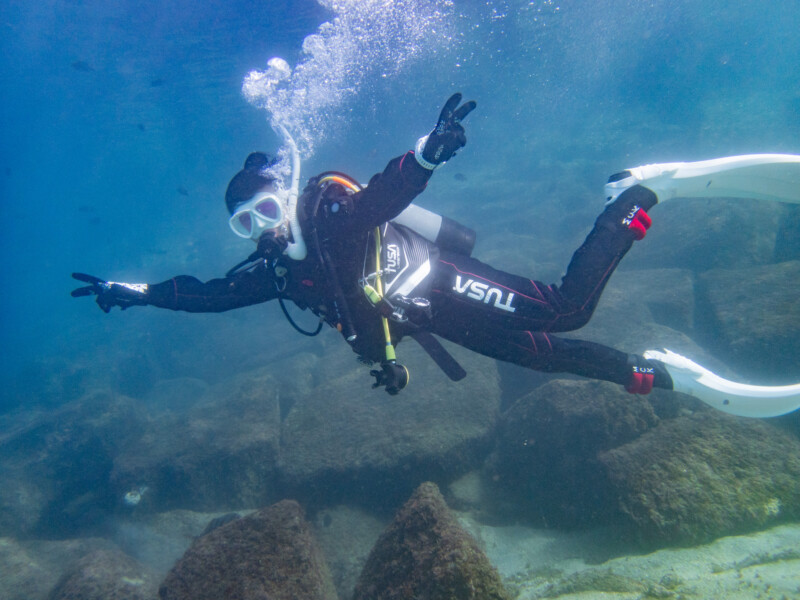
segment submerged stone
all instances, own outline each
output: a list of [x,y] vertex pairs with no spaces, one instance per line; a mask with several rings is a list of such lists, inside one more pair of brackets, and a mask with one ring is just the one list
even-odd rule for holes
[[186,410],[173,413],[163,413],[153,420],[138,440],[130,444],[115,457],[111,480],[117,496],[122,499],[128,491],[146,487],[147,492],[137,510],[142,512],[184,508],[205,511],[227,510],[244,506],[262,506],[277,499],[275,488],[275,471],[280,435],[279,389],[276,381],[266,368],[235,377],[207,393],[203,401]]
[[459,524],[448,508],[436,485],[432,483],[423,483],[413,494],[375,544],[357,584],[353,600],[506,600],[510,597],[504,588],[498,574],[476,542]]
[[570,528],[607,522],[613,518],[615,509],[605,473],[599,468],[598,454],[631,441],[657,425],[659,421],[647,397],[627,394],[620,386],[604,382],[584,380],[554,380],[538,388],[516,402],[503,416],[498,428],[497,445],[487,470],[492,480],[507,493],[513,511],[526,520],[537,524],[544,523]]
[[305,600],[335,600],[337,596],[326,564],[300,506],[295,501],[285,500],[250,515],[223,525],[196,540],[167,576],[159,589],[161,600],[214,600],[225,598],[240,600],[293,600],[301,598]]
[[707,305],[707,317],[713,337],[714,349],[740,372],[757,380],[752,383],[773,384],[788,384],[800,381],[800,368],[796,359],[800,352],[800,261],[791,261],[776,264],[735,270],[722,269],[706,272],[700,278],[700,289]]
[[82,558],[61,580],[51,594],[50,600],[156,600],[157,582],[155,575],[136,561],[119,550],[100,550]]
[[23,413],[5,423],[7,429],[0,438],[0,479],[4,482],[0,489],[0,534],[19,537],[66,538],[80,531],[82,535],[97,528],[109,510],[108,480],[114,457],[145,428],[146,416],[133,399],[103,391],[97,391],[47,412]]
[[721,536],[748,531],[800,516],[800,441],[787,432],[761,420],[736,418],[710,411],[664,422],[635,441],[602,454],[599,460],[606,470],[621,511],[630,527],[647,543],[688,543],[708,541]]
[[327,375],[308,393],[299,395],[282,422],[279,473],[287,496],[300,498],[309,503],[353,503],[383,506],[400,505],[423,480],[448,481],[476,467],[490,451],[490,439],[500,406],[500,391],[494,361],[448,344],[449,349],[469,373],[465,379],[456,383],[449,380],[425,353],[411,340],[399,346],[398,354],[411,373],[411,383],[396,397],[371,388],[367,368],[353,366],[351,357],[332,356],[328,363],[318,366]]
[[71,572],[77,561],[88,555],[101,550],[118,551],[111,542],[98,538],[87,538],[55,541],[37,540],[22,541],[11,538],[0,537],[0,597],[4,600],[42,600],[49,598],[56,585],[67,572]]
[[773,259],[782,208],[779,203],[759,201],[750,199],[695,198],[691,199],[677,199],[656,207],[650,212],[654,222],[647,235],[647,241],[643,244],[637,244],[621,264],[624,269],[636,268],[642,264],[691,269],[697,273],[716,268],[737,268],[770,263]]

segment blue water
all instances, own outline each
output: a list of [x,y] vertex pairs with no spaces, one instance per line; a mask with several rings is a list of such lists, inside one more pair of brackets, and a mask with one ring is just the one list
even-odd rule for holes
[[[251,330],[277,317],[272,308],[219,317],[176,316],[140,309],[104,316],[87,300],[71,300],[71,271],[78,270],[121,281],[159,281],[183,272],[207,279],[218,275],[251,250],[228,232],[222,198],[225,185],[250,150],[277,147],[266,113],[245,102],[240,89],[245,75],[278,55],[293,65],[309,60],[301,45],[323,22],[353,11],[354,3],[338,15],[316,2],[171,2],[165,7],[126,2],[4,2],[2,10],[2,241],[2,408],[70,399],[95,378],[140,367],[152,377],[202,374],[212,381],[273,346]],[[479,103],[466,124],[470,143],[436,179],[421,203],[451,211],[491,240],[492,228],[510,227],[509,211],[522,211],[524,226],[535,221],[537,203],[571,202],[570,209],[587,218],[573,227],[579,232],[597,210],[588,191],[599,190],[606,175],[624,166],[750,152],[799,152],[800,77],[795,64],[800,51],[800,10],[794,1],[741,3],[680,1],[614,2],[405,2],[409,11],[437,15],[428,29],[411,33],[389,27],[379,50],[394,54],[374,69],[358,65],[336,85],[357,85],[322,111],[322,119],[309,128],[315,151],[304,164],[304,175],[326,168],[341,169],[365,179],[430,128],[444,99],[456,89]],[[371,48],[375,31],[352,29],[346,42]],[[373,19],[393,13],[372,1],[359,9]],[[289,336],[288,330],[264,325],[267,336]],[[471,177],[453,187],[455,171]],[[502,207],[493,224],[491,204]],[[350,66],[333,64],[330,72]]]
[[[341,170],[365,181],[431,129],[446,98],[458,90],[478,105],[465,121],[468,145],[435,175],[419,202],[478,230],[477,257],[502,268],[545,280],[557,280],[603,205],[602,187],[609,174],[635,165],[760,152],[800,154],[800,4],[794,0],[743,2],[680,0],[521,1],[377,0],[214,1],[149,3],[130,0],[52,1],[0,1],[2,110],[0,114],[0,290],[0,425],[25,423],[24,409],[40,409],[43,416],[97,388],[143,401],[158,382],[194,377],[175,401],[176,410],[191,405],[193,390],[218,383],[299,351],[351,354],[333,330],[311,341],[294,334],[276,305],[261,305],[221,314],[197,315],[140,307],[103,314],[89,298],[70,298],[75,270],[118,281],[156,283],[184,273],[205,280],[220,276],[252,251],[252,244],[231,234],[222,197],[229,180],[252,150],[277,151],[282,142],[270,123],[288,121],[303,150],[303,180],[324,170]],[[79,515],[81,495],[96,485],[105,493],[114,458],[98,454],[83,463],[85,481],[61,464],[78,483],[56,499]],[[241,89],[249,73],[265,71],[272,57],[283,57],[294,71],[291,79],[249,101]],[[668,252],[634,255],[622,268],[706,267],[713,248],[676,265]],[[784,365],[790,381],[800,381],[797,358],[777,352],[761,361]],[[784,258],[800,259],[796,210],[787,232]],[[74,523],[44,535],[78,535],[96,524],[89,511]],[[31,454],[48,445],[72,443],[42,434]],[[526,376],[505,366],[508,387]],[[97,507],[119,506],[119,498],[94,498]],[[679,323],[681,315],[660,315],[659,324]],[[316,324],[308,314],[296,314],[305,328]],[[101,433],[119,430],[105,422]],[[75,410],[95,410],[91,401]]]

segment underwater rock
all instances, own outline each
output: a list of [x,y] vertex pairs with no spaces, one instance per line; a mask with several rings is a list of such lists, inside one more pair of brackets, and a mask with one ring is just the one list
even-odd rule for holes
[[715,348],[721,356],[730,361],[739,371],[755,379],[754,383],[794,383],[800,380],[800,368],[795,357],[800,355],[800,260],[736,270],[722,269],[706,272],[700,278],[702,293],[707,304],[711,331]]
[[797,234],[800,229],[800,205],[792,204],[784,204],[782,207],[782,212],[775,248],[774,258],[775,262],[780,262],[792,260],[800,260],[800,235]]
[[49,600],[51,592],[65,572],[84,556],[100,550],[114,550],[114,545],[110,542],[97,538],[88,538],[57,541],[46,541],[40,540],[22,541],[11,538],[0,538],[0,597],[4,600]]
[[301,598],[309,600],[334,600],[336,595],[329,571],[300,506],[295,501],[285,500],[250,515],[224,525],[197,539],[169,573],[159,589],[161,600],[216,600],[221,598],[291,600]]
[[0,535],[55,537],[64,536],[96,527],[110,508],[108,480],[114,456],[131,440],[141,434],[145,424],[145,416],[136,402],[129,398],[105,392],[96,392],[47,412],[22,413],[8,418],[0,439],[0,476],[4,484],[0,487]]
[[231,512],[212,519],[200,535],[202,536],[210,533],[214,530],[228,523],[232,522],[242,517],[237,512]]
[[281,436],[280,475],[288,496],[300,498],[313,504],[317,499],[327,505],[354,500],[362,504],[399,505],[424,480],[449,481],[478,465],[490,450],[490,438],[498,412],[500,399],[497,370],[493,360],[447,345],[469,374],[459,383],[451,382],[413,341],[408,341],[397,351],[402,363],[408,366],[412,377],[409,385],[396,397],[371,388],[367,370],[348,362],[305,395],[298,396],[283,422]]
[[715,198],[711,199],[675,199],[655,207],[649,213],[654,221],[644,242],[635,244],[632,250],[621,263],[621,268],[628,270],[644,264],[653,267],[673,267],[691,270],[698,273],[717,268],[739,268],[766,264],[772,262],[783,209],[781,203],[752,200]]
[[[573,528],[584,525],[598,525],[613,519],[615,510],[605,473],[599,468],[598,454],[631,441],[657,425],[659,421],[647,397],[628,394],[620,386],[605,382],[585,380],[554,380],[533,391],[516,402],[503,416],[498,426],[497,445],[487,468],[487,475],[508,494],[520,515],[532,522]],[[656,389],[651,395],[669,394]]]
[[436,485],[432,483],[423,483],[414,493],[381,536],[371,552],[357,585],[353,600],[420,600],[504,600],[510,597],[504,588],[499,575],[477,543],[460,525],[448,508]]
[[79,560],[76,565],[64,575],[51,594],[50,600],[156,600],[158,581],[152,573],[136,561],[118,550],[99,550]]
[[108,534],[117,547],[146,566],[159,572],[163,578],[168,570],[180,559],[196,538],[211,531],[212,525],[227,514],[241,517],[254,511],[235,513],[202,513],[184,510],[176,510],[162,513],[132,515],[128,518],[118,518],[111,521]]
[[238,376],[206,393],[206,400],[183,412],[161,415],[135,443],[131,444],[115,458],[112,482],[117,496],[121,498],[132,489],[148,488],[137,511],[161,511],[176,508],[209,511],[264,505],[275,500],[275,465],[278,453],[280,414],[278,385],[265,368]]
[[178,377],[180,378],[161,379],[154,382],[152,388],[142,397],[142,401],[147,407],[151,415],[161,412],[172,411],[176,412],[187,411],[206,400],[206,396],[210,390],[210,386],[206,382],[199,379],[187,377]]
[[694,277],[690,271],[685,269],[642,269],[633,271],[619,271],[613,275],[602,295],[596,311],[589,323],[570,337],[600,341],[627,352],[639,352],[655,347],[681,345],[685,346],[686,336],[694,336],[695,308]]
[[631,529],[646,543],[678,543],[703,542],[724,535],[742,532],[800,516],[800,440],[766,421],[731,417],[712,410],[664,422],[634,441],[602,454],[599,459],[607,473],[612,486],[612,494]]

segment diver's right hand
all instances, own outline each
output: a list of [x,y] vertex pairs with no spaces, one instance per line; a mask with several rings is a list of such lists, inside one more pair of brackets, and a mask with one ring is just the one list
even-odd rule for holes
[[462,97],[461,93],[455,93],[448,99],[440,114],[437,124],[431,132],[418,140],[415,150],[415,158],[420,165],[429,170],[433,170],[454,156],[458,150],[466,144],[466,135],[461,122],[476,106],[476,102],[472,101],[466,102],[459,107]]
[[123,311],[131,306],[147,304],[148,284],[136,284],[106,281],[97,277],[82,273],[71,273],[74,279],[90,284],[90,285],[77,288],[71,292],[71,297],[78,297],[96,295],[96,301],[98,305],[105,313],[109,313],[113,306],[120,306]]

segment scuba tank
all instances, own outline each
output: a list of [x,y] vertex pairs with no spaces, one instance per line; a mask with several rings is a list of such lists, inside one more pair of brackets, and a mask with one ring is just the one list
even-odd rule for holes
[[465,226],[453,220],[418,206],[412,203],[396,217],[391,222],[405,226],[442,249],[463,255],[470,256],[476,242],[476,232],[472,229]]

